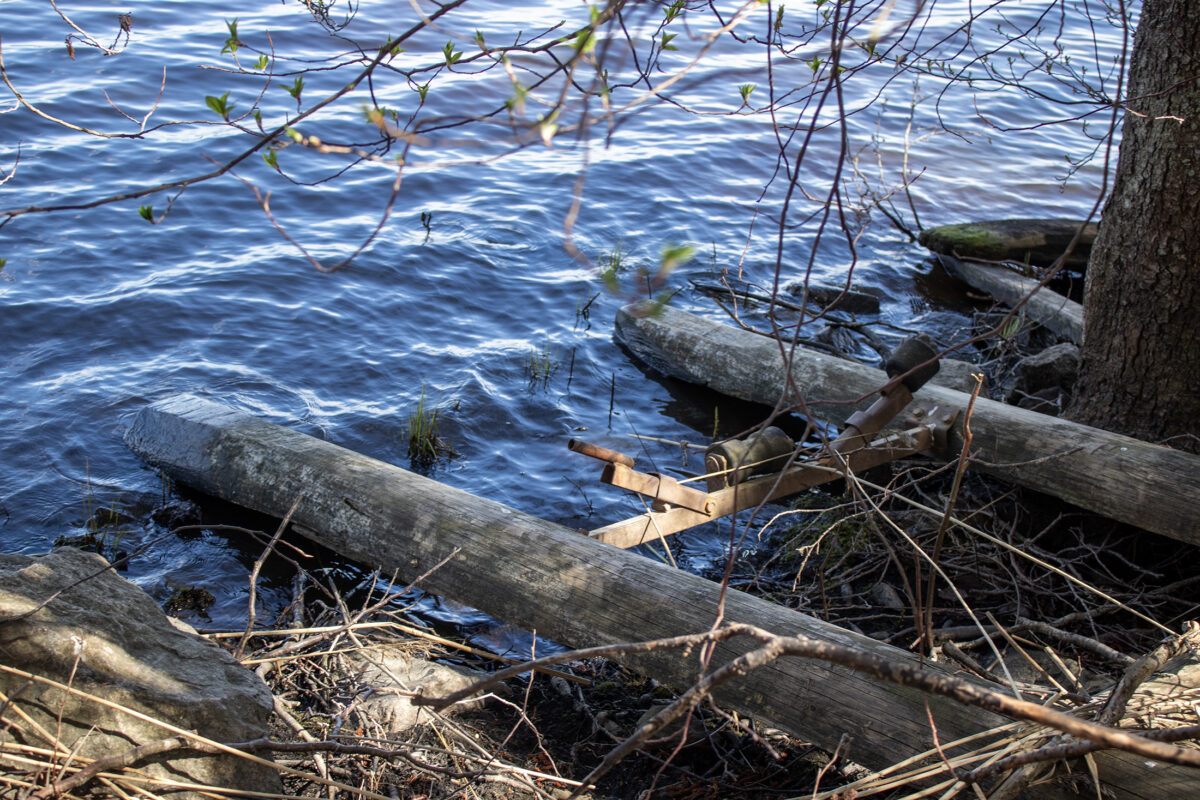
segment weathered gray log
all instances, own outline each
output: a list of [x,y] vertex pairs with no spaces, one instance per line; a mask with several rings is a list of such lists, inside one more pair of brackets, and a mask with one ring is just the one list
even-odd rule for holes
[[[292,519],[303,533],[347,557],[410,581],[447,557],[452,557],[423,583],[423,587],[560,642],[579,647],[658,638],[708,630],[716,617],[718,594],[713,583],[630,552],[589,540],[586,535],[314,438],[193,397],[177,397],[142,409],[125,437],[128,446],[179,481],[239,505],[281,517],[302,496]],[[845,669],[796,659],[750,674],[724,698],[727,703],[833,748],[846,731],[855,737],[853,756],[864,763],[884,766],[930,746],[922,694],[883,684]],[[756,624],[781,633],[802,633],[911,662],[913,657],[903,651],[738,592],[729,593],[725,619]],[[1000,717],[930,698],[943,740],[992,726]],[[636,661],[644,672],[676,685],[688,686],[696,676],[696,660],[665,651]],[[721,651],[715,662],[723,663],[748,649],[736,642]]]
[[[982,398],[976,402],[971,422],[974,449],[979,454],[970,467],[1043,492],[1095,512],[1187,543],[1200,544],[1200,526],[1197,522],[1196,488],[1200,475],[1200,457]],[[799,347],[785,355],[786,348],[773,339],[670,308],[656,315],[642,314],[639,306],[628,306],[617,313],[617,336],[635,355],[660,372],[745,400],[773,406],[784,396],[790,405],[802,398],[813,415],[841,425],[858,408],[844,401],[869,396],[886,382],[886,375],[880,370]],[[965,410],[969,398],[965,393],[927,383],[917,397]],[[790,360],[790,379],[799,399],[788,385]]]
[[1003,267],[965,260],[943,255],[938,258],[947,271],[979,290],[986,292],[1002,303],[1011,306],[1023,301],[1022,310],[1027,317],[1045,326],[1058,335],[1077,344],[1082,343],[1083,319],[1083,309],[1082,305],[1043,286],[1035,279],[1025,277]]
[[[658,638],[708,630],[716,617],[720,593],[716,584],[630,552],[595,542],[575,531],[308,436],[193,397],[175,397],[141,410],[125,438],[130,447],[179,481],[232,502],[280,517],[301,497],[292,518],[302,532],[347,557],[410,581],[445,559],[422,586],[554,640],[577,647]],[[932,746],[927,713],[936,721],[941,743],[1006,722],[993,713],[869,678],[846,668],[808,659],[788,657],[727,684],[716,696],[724,703],[832,750],[845,732],[853,737],[850,759],[880,768]],[[915,663],[909,653],[731,589],[725,593],[724,620],[751,623],[783,635],[804,634],[828,642],[857,647],[895,662]],[[1150,771],[1143,760],[1122,752],[1097,754],[1103,781],[1121,797],[1155,799],[1194,784],[1194,771],[1156,763]],[[637,670],[681,687],[693,683],[698,669],[695,654],[662,651],[621,659]],[[745,641],[719,644],[712,661],[716,667],[748,650]]]
[[1097,223],[1084,223],[1078,220],[1056,219],[1009,219],[945,225],[922,231],[919,237],[920,244],[938,253],[994,261],[1006,260],[1047,267],[1063,254],[1069,244],[1082,226],[1082,233],[1065,265],[1078,269],[1085,267],[1098,230]]

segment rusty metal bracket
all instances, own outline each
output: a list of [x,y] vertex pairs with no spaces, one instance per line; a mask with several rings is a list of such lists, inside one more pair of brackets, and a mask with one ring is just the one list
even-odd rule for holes
[[933,434],[933,450],[940,455],[948,455],[950,451],[950,436],[959,415],[959,410],[936,404],[930,401],[918,400],[910,404],[901,422],[907,427],[928,426]]
[[[806,489],[844,477],[847,472],[856,472],[929,449],[934,443],[934,425],[927,424],[876,438],[868,447],[826,453],[813,460],[801,462],[785,471],[757,477],[705,494],[704,511],[680,503],[595,529],[588,534],[592,538],[626,548],[657,539],[769,501],[793,495]],[[669,496],[671,486],[647,485],[645,494],[656,493],[660,499]],[[605,475],[610,471],[611,464],[605,467]]]
[[[588,536],[622,547],[630,547],[780,498],[918,452],[934,448],[943,452],[948,449],[950,432],[959,412],[947,407],[911,403],[914,392],[938,371],[938,355],[931,342],[918,338],[905,340],[888,359],[885,368],[892,380],[880,390],[880,396],[868,409],[851,414],[840,435],[811,459],[788,466],[796,455],[793,442],[778,428],[766,428],[743,441],[718,442],[706,451],[707,492],[685,486],[679,480],[659,474],[637,472],[630,456],[573,438],[568,444],[570,449],[606,462],[601,481],[651,497],[654,511],[594,530]],[[910,410],[908,430],[881,436],[880,430],[908,406]],[[769,474],[756,476],[757,471],[774,470]]]

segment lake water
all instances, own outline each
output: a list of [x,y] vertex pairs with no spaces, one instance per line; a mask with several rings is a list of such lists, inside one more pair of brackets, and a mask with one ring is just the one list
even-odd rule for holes
[[[768,115],[741,108],[740,85],[751,83],[750,108],[768,100],[762,46],[721,41],[671,89],[671,103],[645,102],[622,113],[614,129],[593,125],[586,143],[568,130],[546,147],[536,125],[481,124],[433,129],[409,151],[398,196],[384,227],[350,266],[332,275],[319,272],[273,228],[246,182],[268,193],[278,222],[320,261],[332,265],[366,241],[384,213],[396,172],[393,164],[364,164],[330,181],[306,186],[283,180],[255,153],[228,176],[189,187],[156,226],[138,216],[143,203],[161,216],[171,192],[84,209],[21,215],[0,229],[0,382],[0,540],[7,551],[42,552],[60,537],[81,534],[97,509],[116,512],[127,550],[167,531],[173,499],[160,477],[125,448],[121,436],[132,415],[149,402],[181,392],[200,394],[386,461],[408,466],[407,418],[422,396],[441,409],[441,432],[457,453],[432,473],[442,481],[574,527],[591,528],[637,512],[631,501],[597,484],[597,463],[565,450],[570,436],[593,440],[665,469],[682,467],[678,447],[628,438],[633,434],[706,444],[716,423],[728,435],[755,421],[731,404],[645,373],[611,338],[614,311],[639,291],[633,269],[656,269],[663,245],[693,243],[697,257],[668,276],[678,306],[720,316],[719,308],[687,285],[725,271],[769,289],[782,239],[782,282],[800,281],[811,259],[814,282],[843,284],[853,255],[834,218],[819,237],[820,201],[828,192],[842,145],[838,126],[816,126],[780,233],[786,179],[776,175],[778,143]],[[137,139],[102,138],[54,124],[7,97],[0,102],[0,209],[85,203],[206,172],[252,145],[252,136],[220,125],[204,99],[228,93],[236,117],[260,99],[265,124],[279,124],[297,106],[282,84],[230,72],[225,11],[186,2],[59,4],[75,24],[109,45],[118,31],[117,13],[133,11],[132,36],[124,51],[107,57],[77,42],[73,61],[66,52],[67,24],[46,2],[0,1],[0,33],[9,79],[26,100],[48,115],[98,131],[128,133],[153,109],[149,124],[186,119]],[[925,226],[982,218],[1087,215],[1101,189],[1100,163],[1088,164],[1062,185],[1068,158],[1086,152],[1105,122],[1010,131],[1080,112],[1015,92],[946,84],[874,64],[845,81],[847,147],[874,191],[896,187],[906,150],[914,204]],[[366,2],[335,41],[296,2],[238,4],[242,64],[253,64],[249,49],[275,50],[278,71],[380,42],[414,23],[409,4]],[[967,319],[960,304],[928,294],[926,253],[875,212],[857,232],[854,284],[884,296],[883,321],[951,336]],[[202,586],[215,594],[211,625],[234,624],[245,615],[245,571],[258,549],[235,537],[211,533],[163,541],[135,560],[127,574],[162,601],[177,587]],[[490,45],[587,22],[587,6],[565,1],[522,4],[472,1],[405,45],[396,66],[444,65],[443,45],[471,56],[477,30]],[[423,108],[413,87],[388,72],[376,79],[374,103],[432,120],[489,112],[513,95],[505,73],[450,74],[444,68],[419,75],[430,83]],[[1042,18],[1043,28],[1094,74],[1120,50],[1120,31],[1066,3],[1069,16]],[[367,87],[296,126],[326,142],[368,140]],[[940,0],[923,19],[922,43],[943,55],[962,45],[967,2]],[[672,24],[677,37],[653,74],[662,82],[689,64],[713,25],[697,10]],[[346,157],[292,146],[277,153],[280,165],[299,184],[321,182],[349,164]],[[814,76],[805,59],[830,55],[824,34],[775,67],[776,94],[802,89]],[[721,557],[721,540],[702,531],[680,536],[676,558],[701,571]],[[306,76],[302,109],[347,84],[358,68],[347,66]],[[633,7],[627,27],[644,54],[663,9]],[[792,160],[816,108],[793,102],[779,112],[779,125],[800,124],[788,152]],[[616,293],[606,290],[594,263],[619,249],[628,265]],[[788,3],[783,31],[795,33],[818,20],[814,3]],[[563,246],[578,176],[586,164],[586,181],[570,240],[593,264],[582,263]],[[1012,25],[1033,26],[1049,2],[1004,2]],[[526,122],[558,96],[553,80],[528,95]],[[766,35],[772,17],[752,2],[741,34]],[[513,57],[513,72],[531,85],[542,56]],[[548,380],[530,380],[529,359],[548,357],[555,367]],[[1051,98],[1069,96],[1044,70],[1030,78]],[[613,84],[630,65],[616,42],[609,51]],[[858,203],[864,183],[842,174],[845,202]],[[617,106],[637,98],[645,86],[613,90]],[[861,65],[864,52],[849,46],[844,63]],[[556,120],[565,127],[578,121],[574,106]],[[460,73],[478,72],[480,61],[455,65]],[[980,41],[999,34],[979,24]],[[912,9],[900,0],[895,20]]]

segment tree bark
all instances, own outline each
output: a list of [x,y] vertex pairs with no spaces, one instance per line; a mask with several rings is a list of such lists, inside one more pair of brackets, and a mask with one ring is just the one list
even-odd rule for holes
[[1190,435],[1200,431],[1200,263],[1197,253],[1197,228],[1200,223],[1200,4],[1192,0],[1145,0],[1133,47],[1126,117],[1113,191],[1106,205],[1086,277],[1084,337],[1080,379],[1071,416],[1078,421],[1152,441],[1170,440],[1171,446],[1200,453],[1200,441]]

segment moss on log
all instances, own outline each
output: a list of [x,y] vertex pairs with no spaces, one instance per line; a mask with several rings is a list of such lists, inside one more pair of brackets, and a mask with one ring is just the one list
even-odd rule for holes
[[919,237],[919,243],[936,253],[992,261],[1012,261],[1047,267],[1063,254],[1071,241],[1082,226],[1082,233],[1066,263],[1069,267],[1080,269],[1085,268],[1098,228],[1097,224],[1075,220],[1053,219],[1011,219],[954,224],[923,230]]

